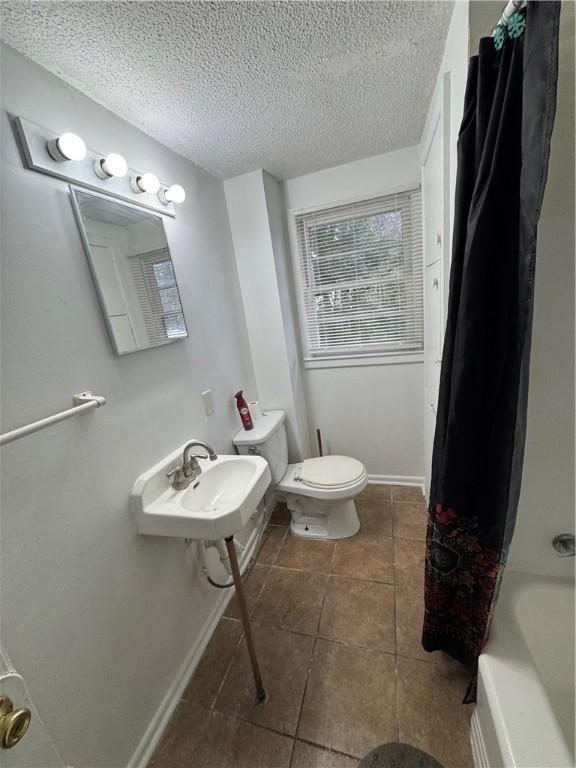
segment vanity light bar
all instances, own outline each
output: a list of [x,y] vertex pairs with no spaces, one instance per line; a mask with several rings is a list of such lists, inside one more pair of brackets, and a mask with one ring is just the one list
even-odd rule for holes
[[[130,188],[137,193],[157,194],[162,205],[177,204],[184,202],[186,195],[184,188],[178,184],[163,187],[155,174],[148,172],[143,174],[134,176],[130,180]],[[47,151],[56,162],[81,161],[86,157],[87,149],[83,140],[77,135],[71,132],[64,132],[55,139],[49,140],[46,144]],[[110,153],[104,157],[97,159],[93,164],[94,173],[101,179],[105,180],[124,177],[128,171],[128,165],[123,156],[117,153]]]

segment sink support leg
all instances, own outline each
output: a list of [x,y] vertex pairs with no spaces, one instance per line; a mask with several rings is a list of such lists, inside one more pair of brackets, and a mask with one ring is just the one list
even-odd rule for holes
[[257,701],[262,704],[265,701],[266,697],[255,649],[244,592],[242,579],[239,568],[233,536],[225,538],[225,541],[234,582],[239,609],[252,669],[257,695]]

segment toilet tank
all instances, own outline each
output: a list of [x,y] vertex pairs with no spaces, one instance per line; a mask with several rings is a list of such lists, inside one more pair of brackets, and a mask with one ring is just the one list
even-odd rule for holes
[[257,454],[266,459],[270,467],[273,484],[277,484],[285,474],[288,464],[287,441],[285,427],[285,414],[281,409],[267,412],[253,422],[254,426],[252,430],[240,430],[232,440],[239,454]]

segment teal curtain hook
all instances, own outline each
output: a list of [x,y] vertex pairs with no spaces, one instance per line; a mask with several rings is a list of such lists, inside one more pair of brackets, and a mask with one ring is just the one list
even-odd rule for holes
[[495,29],[493,35],[494,45],[497,50],[501,50],[505,42],[507,33],[505,28],[502,24],[498,24]]
[[508,36],[512,39],[520,37],[524,32],[526,25],[526,18],[524,14],[519,12],[515,12],[510,17],[508,21],[507,30]]

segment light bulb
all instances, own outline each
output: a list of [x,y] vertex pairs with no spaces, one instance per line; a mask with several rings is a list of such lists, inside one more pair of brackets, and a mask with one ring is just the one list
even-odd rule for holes
[[159,197],[162,203],[166,205],[172,202],[178,204],[184,202],[186,195],[184,188],[181,185],[175,184],[166,188],[162,188],[159,193]]
[[132,179],[132,188],[137,192],[144,192],[152,194],[157,193],[160,188],[160,182],[154,173],[145,173],[144,174],[137,176]]
[[47,147],[50,154],[53,158],[59,162],[70,160],[73,161],[79,161],[84,159],[86,155],[86,146],[83,140],[76,134],[69,132],[65,132],[59,136],[56,140],[49,141]]
[[105,157],[97,160],[94,164],[94,168],[95,172],[99,177],[104,179],[114,177],[122,177],[126,175],[128,168],[126,161],[120,154],[114,153],[110,153]]

